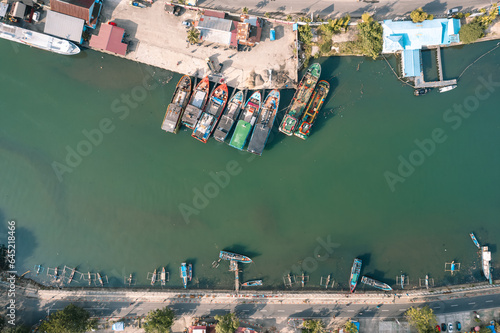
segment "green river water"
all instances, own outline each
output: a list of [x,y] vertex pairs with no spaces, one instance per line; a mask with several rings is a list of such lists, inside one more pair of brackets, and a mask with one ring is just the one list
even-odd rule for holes
[[[210,266],[223,248],[251,256],[255,262],[242,268],[241,280],[262,279],[267,289],[283,289],[283,274],[309,274],[308,289],[320,288],[320,278],[331,274],[337,288],[347,290],[350,268],[356,256],[365,262],[361,273],[394,285],[398,274],[408,274],[412,288],[428,273],[437,285],[483,281],[478,253],[468,235],[473,230],[480,242],[491,246],[494,267],[498,267],[497,241],[500,230],[500,112],[500,49],[493,50],[465,72],[457,89],[440,95],[436,90],[423,97],[414,97],[412,89],[397,80],[385,61],[351,57],[321,58],[322,78],[331,82],[332,91],[308,141],[277,133],[277,124],[262,158],[240,152],[212,139],[206,144],[199,143],[185,129],[172,136],[159,128],[179,75],[89,50],[70,58],[0,40],[2,66],[0,110],[0,233],[4,244],[7,239],[7,221],[16,220],[17,271],[21,274],[39,264],[45,267],[77,267],[80,272],[98,272],[109,278],[110,286],[123,287],[123,278],[133,272],[138,286],[148,285],[147,273],[166,265],[171,275],[167,287],[180,288],[179,267],[183,260],[194,263],[194,277],[188,288],[234,288],[233,277],[225,261],[216,270]],[[445,78],[456,78],[472,61],[497,45],[494,41],[443,50]],[[444,272],[444,264],[453,260],[462,264],[461,271],[453,276]],[[280,108],[286,108],[294,92],[283,90]],[[87,282],[78,278],[71,285],[86,286]],[[465,110],[461,115],[453,111],[454,103]],[[51,284],[45,272],[36,279]],[[431,62],[433,55],[426,55],[423,62]],[[484,86],[490,80],[499,84]],[[425,72],[430,79],[438,76]]]

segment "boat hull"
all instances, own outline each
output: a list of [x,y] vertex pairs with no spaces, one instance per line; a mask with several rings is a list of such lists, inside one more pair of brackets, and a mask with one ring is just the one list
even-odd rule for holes
[[220,253],[219,258],[225,260],[231,260],[243,263],[251,263],[252,261],[253,260],[248,257],[243,255],[230,252],[226,251],[220,251]]
[[240,114],[242,107],[244,95],[242,91],[239,91],[232,97],[228,104],[226,109],[223,114],[214,132],[214,137],[217,141],[221,142],[225,141],[229,133],[233,127]]
[[237,149],[242,150],[244,147],[252,130],[259,113],[261,105],[261,96],[260,92],[255,92],[248,100],[245,105],[245,107],[241,114],[230,142],[229,145]]
[[254,281],[249,281],[242,284],[242,285],[240,286],[245,287],[262,286],[262,280],[252,280]]
[[247,151],[255,154],[261,156],[262,154],[275,121],[277,111],[279,107],[280,95],[279,90],[272,90],[268,95],[260,112],[259,117],[255,126],[252,134],[250,139]]
[[182,117],[185,109],[189,101],[189,97],[191,93],[191,80],[189,76],[185,75],[179,80],[170,104],[168,105],[166,113],[161,127],[164,131],[176,134],[180,127]]
[[321,66],[316,63],[310,66],[302,79],[292,100],[290,108],[286,114],[279,127],[279,131],[289,136],[293,135],[297,128],[298,123],[307,105],[321,74]]
[[294,135],[304,140],[308,138],[311,132],[312,127],[317,118],[317,116],[322,107],[330,89],[330,85],[327,81],[322,80],[318,84],[304,113],[297,130]]
[[362,262],[360,259],[356,258],[357,259],[354,259],[353,265],[351,269],[351,273],[349,282],[350,286],[350,291],[351,293],[354,292],[355,288],[356,288],[359,277],[362,264]]
[[209,94],[209,82],[208,77],[206,77],[200,81],[194,90],[189,102],[186,108],[182,117],[182,124],[191,129],[194,129],[205,107]]
[[363,276],[361,280],[361,282],[368,285],[381,290],[385,291],[389,291],[394,290],[388,284],[375,280],[365,276]]
[[206,143],[214,130],[217,123],[226,104],[228,96],[228,90],[226,84],[222,84],[214,90],[206,107],[198,122],[193,131],[192,136],[202,142]]

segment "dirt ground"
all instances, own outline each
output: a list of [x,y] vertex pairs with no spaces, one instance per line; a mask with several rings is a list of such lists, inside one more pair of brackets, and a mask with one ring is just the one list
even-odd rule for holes
[[[210,57],[214,62],[224,64],[221,77],[214,76],[210,78],[216,81],[222,77],[230,86],[244,88],[253,83],[254,89],[292,87],[297,81],[297,62],[294,56],[294,45],[295,35],[290,24],[279,24],[266,22],[263,29],[261,42],[251,50],[238,52],[225,46],[204,42],[199,46],[188,45],[186,40],[187,34],[187,28],[182,24],[183,20],[192,22],[197,19],[199,11],[184,9],[182,15],[177,17],[164,11],[165,2],[161,1],[155,2],[149,7],[143,9],[131,6],[128,0],[106,0],[101,15],[101,22],[114,21],[119,27],[123,27],[128,35],[126,39],[130,41],[129,52],[125,58],[176,72],[201,77],[209,73],[205,58]],[[276,41],[269,41],[269,31],[272,26],[276,30]],[[269,69],[273,71],[269,82]],[[249,77],[253,79],[251,83]]]

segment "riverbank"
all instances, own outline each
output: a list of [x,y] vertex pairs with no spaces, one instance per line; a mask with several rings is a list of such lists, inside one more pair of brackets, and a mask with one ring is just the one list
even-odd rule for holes
[[[101,23],[114,22],[120,27],[124,28],[130,42],[129,51],[124,58],[164,69],[201,78],[210,74],[207,65],[206,59],[210,57],[214,62],[222,65],[221,75],[211,75],[212,80],[217,81],[223,78],[229,86],[237,88],[266,89],[293,88],[297,81],[297,59],[295,51],[295,34],[292,30],[292,24],[277,24],[265,21],[260,42],[249,50],[242,51],[219,44],[202,41],[194,46],[187,43],[187,28],[181,22],[195,22],[199,18],[204,9],[195,7],[186,7],[183,14],[176,16],[170,14],[164,10],[165,2],[159,1],[153,3],[150,7],[140,8],[130,6],[128,1],[116,0],[110,0],[105,2],[101,16]],[[276,29],[276,40],[270,41],[270,28]],[[269,77],[269,69],[274,73]],[[98,33],[97,29],[94,34]]]

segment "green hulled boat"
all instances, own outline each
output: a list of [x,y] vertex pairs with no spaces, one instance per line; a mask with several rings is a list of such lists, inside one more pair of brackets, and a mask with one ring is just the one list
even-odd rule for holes
[[314,92],[296,131],[295,131],[294,135],[303,139],[307,139],[310,134],[311,127],[312,127],[317,116],[322,107],[327,96],[329,92],[330,86],[328,82],[322,79],[318,84]]
[[258,91],[253,93],[246,103],[244,108],[240,115],[240,119],[239,119],[236,127],[230,142],[230,146],[242,150],[245,145],[248,138],[257,118],[258,117],[261,105],[261,95]]
[[302,116],[321,74],[321,67],[319,64],[315,63],[308,68],[298,87],[293,99],[290,107],[279,127],[279,131],[290,136],[296,131],[299,120]]

